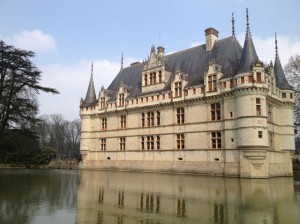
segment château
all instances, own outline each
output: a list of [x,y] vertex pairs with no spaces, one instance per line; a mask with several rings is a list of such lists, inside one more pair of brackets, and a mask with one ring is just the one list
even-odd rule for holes
[[232,36],[219,39],[219,32],[212,27],[205,30],[206,43],[189,49],[166,55],[164,47],[152,47],[147,61],[133,63],[128,67],[122,67],[111,84],[106,89],[102,87],[96,97],[92,72],[86,96],[80,103],[81,131],[81,141],[80,150],[82,158],[81,167],[95,169],[112,169],[126,171],[168,172],[252,178],[264,178],[293,175],[291,159],[295,150],[293,117],[294,99],[294,91],[287,81],[279,57],[277,40],[275,36],[275,63],[264,64],[257,55],[250,30],[248,11],[246,33],[243,48],[238,42],[234,32],[234,18],[232,18]]

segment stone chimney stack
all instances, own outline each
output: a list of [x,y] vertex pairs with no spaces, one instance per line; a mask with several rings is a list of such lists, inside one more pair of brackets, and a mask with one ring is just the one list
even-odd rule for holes
[[205,30],[206,40],[206,51],[211,51],[213,48],[215,43],[218,39],[218,33],[219,33],[216,29],[212,28],[208,28]]
[[160,46],[158,47],[157,48],[157,53],[158,51],[157,56],[160,58],[164,57],[164,54],[165,48],[161,46]]

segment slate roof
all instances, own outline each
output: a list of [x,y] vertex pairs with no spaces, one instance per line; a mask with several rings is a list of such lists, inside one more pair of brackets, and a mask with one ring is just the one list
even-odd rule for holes
[[276,80],[276,85],[279,89],[284,90],[293,90],[293,87],[290,85],[289,84],[285,76],[280,60],[278,56],[279,55],[276,55],[274,67],[275,78]]
[[258,57],[253,43],[251,35],[249,30],[247,30],[246,36],[243,49],[239,67],[237,74],[239,74],[251,71],[252,69],[252,64],[258,60]]
[[96,104],[97,101],[95,91],[94,85],[93,76],[91,75],[89,84],[85,99],[82,103],[81,106],[90,106]]
[[[236,73],[239,66],[239,63],[242,51],[242,47],[234,36],[233,36],[216,41],[212,50],[206,53],[206,44],[201,45],[165,56],[165,67],[167,71],[174,73],[179,68],[181,72],[188,74],[187,80],[188,82],[188,86],[193,86],[203,84],[205,69],[207,69],[210,61],[213,60],[219,65],[221,65],[221,71],[224,75],[224,78],[233,77]],[[141,86],[142,78],[141,74],[145,63],[140,63],[121,69],[116,77],[107,89],[113,92],[112,97],[109,101],[114,101],[116,98],[116,92],[120,86],[121,80],[126,86],[130,87],[130,94],[129,98],[141,95]],[[159,90],[159,93],[170,89],[170,81],[163,90]],[[148,91],[147,94],[151,94]]]

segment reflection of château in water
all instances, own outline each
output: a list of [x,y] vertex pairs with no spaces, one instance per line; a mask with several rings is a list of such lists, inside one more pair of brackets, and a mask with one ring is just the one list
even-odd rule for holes
[[213,28],[205,29],[206,43],[195,47],[171,54],[165,56],[163,47],[151,48],[149,59],[141,63],[137,62],[126,68],[122,67],[114,80],[107,89],[101,88],[97,100],[92,73],[86,97],[80,104],[81,128],[81,144],[82,168],[112,169],[191,173],[252,178],[265,178],[277,176],[293,176],[291,158],[295,148],[293,119],[294,91],[287,81],[279,57],[276,37],[276,52],[275,63],[265,64],[259,60],[251,37],[248,14],[247,12],[247,29],[243,49],[234,35],[234,18],[232,36],[218,40],[219,32]]
[[117,223],[121,224],[147,223],[151,223],[155,224],[160,223],[227,223],[293,223],[300,218],[300,213],[295,194],[293,182],[293,178],[257,179],[243,179],[197,176],[144,173],[117,172],[105,171],[86,171],[82,170],[80,174],[80,184],[78,190],[76,223]]

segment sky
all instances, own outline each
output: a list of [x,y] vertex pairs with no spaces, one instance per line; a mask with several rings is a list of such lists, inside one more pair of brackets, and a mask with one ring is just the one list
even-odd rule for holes
[[45,1],[39,0],[0,0],[0,39],[18,48],[35,51],[36,55],[33,61],[42,72],[41,85],[55,88],[60,91],[60,95],[44,94],[39,94],[40,114],[62,114],[66,120],[73,120],[79,118],[79,108],[80,98],[85,97],[90,78],[92,60],[94,65],[93,74],[97,97],[101,86],[108,87],[120,70],[122,51],[124,55],[124,68],[134,62],[142,61],[148,57],[152,45],[164,47],[166,54],[182,50],[205,43],[204,29],[212,27],[219,31],[219,40],[232,35],[231,17],[234,12],[235,24],[235,32],[241,46],[243,47],[246,29],[246,7],[249,11],[250,27],[253,40],[259,59],[267,63],[274,59],[275,55],[274,36],[277,31],[279,54],[283,67],[290,57],[300,52],[300,0],[205,0],[148,0],[57,0]]

